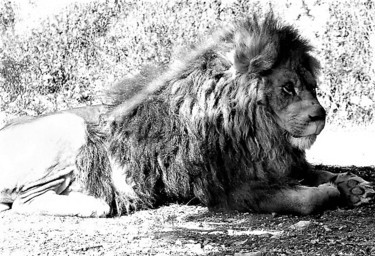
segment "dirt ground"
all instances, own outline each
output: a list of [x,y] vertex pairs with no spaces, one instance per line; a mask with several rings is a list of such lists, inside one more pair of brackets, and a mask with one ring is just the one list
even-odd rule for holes
[[[275,255],[375,255],[375,227],[374,214],[375,204],[352,209],[338,209],[311,216],[299,216],[244,213],[211,213],[205,207],[186,205],[171,205],[151,210],[140,211],[130,215],[117,218],[87,219],[71,217],[35,216],[18,215],[9,210],[0,214],[0,255],[114,255],[223,255],[246,256]],[[332,160],[332,152],[336,152],[337,160],[334,166],[321,165],[317,167],[335,172],[351,171],[370,181],[375,182],[375,168],[371,159],[367,162],[350,158],[337,149],[353,152],[350,156],[364,157],[360,150],[371,150],[365,148],[366,141],[354,140],[360,145],[342,146],[337,142],[333,144],[328,138],[316,144],[322,148],[312,155],[308,153],[308,159],[317,164],[327,162],[324,158]],[[340,158],[350,162],[371,164],[371,167],[341,167]],[[336,149],[331,149],[335,144]]]
[[[240,213],[210,213],[205,207],[182,205],[171,205],[156,209],[137,212],[131,215],[117,218],[87,219],[73,217],[29,216],[16,214],[9,211],[0,213],[0,255],[146,255],[302,255],[375,255],[375,223],[373,217],[375,205],[369,205],[354,209],[338,209],[315,215],[302,217],[283,215]],[[320,166],[333,171],[345,171],[349,169],[371,181],[375,181],[375,170],[370,167],[356,168],[328,167]]]

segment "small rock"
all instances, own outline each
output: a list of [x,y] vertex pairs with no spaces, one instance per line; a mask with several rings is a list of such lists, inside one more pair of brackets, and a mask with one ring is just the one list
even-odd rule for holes
[[341,226],[338,228],[340,231],[347,227],[348,226],[345,225]]
[[319,241],[319,239],[314,239],[309,242],[312,244],[317,244]]
[[240,252],[234,253],[234,256],[260,256],[265,255],[265,252],[263,251],[258,251],[254,252]]
[[210,243],[212,241],[209,239],[205,239],[202,244],[204,246]]
[[278,239],[282,237],[283,232],[281,232],[273,234],[271,238],[274,239]]
[[213,231],[208,233],[211,235],[217,235],[222,234],[225,232],[221,231]]
[[248,241],[246,238],[245,240],[239,241],[237,241],[233,242],[233,245],[238,246],[240,246],[244,244]]
[[311,221],[301,221],[297,222],[297,223],[290,226],[290,229],[300,230],[304,230],[305,229],[311,225]]
[[329,232],[333,230],[331,229],[326,225],[324,225],[323,228],[324,228],[326,232]]

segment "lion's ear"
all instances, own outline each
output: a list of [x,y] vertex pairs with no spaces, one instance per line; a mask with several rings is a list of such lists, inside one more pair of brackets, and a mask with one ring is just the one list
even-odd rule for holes
[[267,37],[267,35],[257,36],[253,36],[247,31],[243,31],[235,36],[235,44],[234,65],[238,73],[249,73],[258,74],[265,71],[270,70],[274,65],[276,61],[278,54],[277,55],[278,50],[277,47],[278,43],[273,41],[272,38]]

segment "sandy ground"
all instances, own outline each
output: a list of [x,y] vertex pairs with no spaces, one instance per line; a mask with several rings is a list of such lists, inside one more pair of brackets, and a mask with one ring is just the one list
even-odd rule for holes
[[[374,235],[375,225],[373,220],[374,204],[354,209],[339,209],[316,215],[303,217],[293,216],[277,216],[269,214],[234,213],[209,213],[205,207],[182,205],[171,205],[157,209],[137,212],[131,215],[117,218],[87,219],[72,217],[38,216],[28,216],[16,214],[10,211],[0,213],[0,255],[137,255],[232,255],[236,256],[279,255],[375,255],[375,239]],[[315,164],[335,165],[327,169],[334,171],[343,171],[350,170],[365,177],[369,180],[375,181],[375,161],[372,148],[375,141],[375,133],[370,129],[332,130],[328,128],[321,135],[312,149],[307,152],[308,159]],[[339,166],[371,166],[373,167],[359,168],[354,167],[344,168]]]

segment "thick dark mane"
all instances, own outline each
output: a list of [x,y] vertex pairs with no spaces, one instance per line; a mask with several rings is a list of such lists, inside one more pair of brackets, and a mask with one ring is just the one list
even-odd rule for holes
[[[110,151],[127,171],[127,178],[134,180],[136,192],[145,204],[151,205],[165,201],[185,201],[195,197],[205,204],[226,207],[229,190],[246,182],[250,184],[252,180],[262,181],[266,184],[272,181],[273,186],[289,186],[282,178],[293,169],[307,167],[303,151],[293,148],[287,140],[283,130],[279,128],[273,116],[263,103],[263,90],[258,83],[262,75],[286,63],[292,62],[293,66],[302,67],[316,74],[319,68],[318,62],[309,54],[311,48],[292,27],[280,25],[271,14],[261,21],[254,17],[214,35],[178,63],[174,63],[166,73],[167,79],[161,79],[162,83],[158,84],[158,90],[153,90],[139,101],[132,102],[122,114],[119,122],[113,127]],[[252,201],[262,200],[257,194],[247,200]]]
[[236,46],[235,65],[237,69],[243,72],[259,73],[266,72],[271,69],[275,68],[283,63],[291,61],[296,65],[302,65],[315,75],[319,72],[320,66],[317,60],[308,53],[312,50],[312,46],[304,39],[299,35],[298,31],[291,26],[281,24],[271,12],[262,22],[255,16],[240,23],[236,24],[235,32],[233,36],[234,42]]

